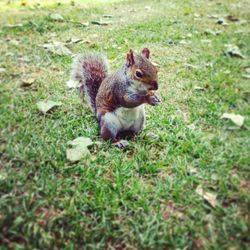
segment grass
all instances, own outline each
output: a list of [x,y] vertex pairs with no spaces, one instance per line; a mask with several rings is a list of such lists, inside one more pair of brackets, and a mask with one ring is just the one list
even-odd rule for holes
[[[249,10],[247,1],[222,0],[218,1],[161,0],[139,1],[99,1],[95,3],[88,1],[75,1],[73,6],[69,1],[43,2],[38,6],[30,1],[23,5],[17,0],[6,6],[6,1],[1,2],[0,35],[0,67],[7,70],[1,73],[0,98],[1,111],[0,122],[1,157],[0,164],[0,235],[1,249],[230,249],[249,249],[249,207],[250,203],[249,188],[250,136],[249,80],[242,78],[246,67],[250,67]],[[40,46],[51,40],[64,41],[72,37],[81,38],[87,42],[70,46],[74,54],[89,51],[99,51],[108,56],[113,69],[118,68],[130,47],[137,51],[147,45],[151,50],[153,61],[160,65],[160,92],[163,101],[159,107],[147,107],[147,125],[145,131],[132,140],[127,150],[120,150],[111,146],[108,142],[97,144],[90,148],[91,156],[71,165],[66,159],[67,142],[79,136],[88,136],[94,141],[101,141],[95,118],[74,92],[66,90],[65,84],[69,77],[71,57],[52,55]],[[47,115],[40,114],[35,103],[44,100],[62,101],[63,105]],[[86,22],[99,19],[104,14],[112,14],[111,24],[107,26],[95,26],[81,27],[66,20]],[[219,118],[225,111],[245,116],[245,123],[241,129]],[[200,184],[205,191],[218,195],[215,209],[194,191]],[[247,58],[243,59],[227,56],[223,53],[225,44],[236,44]],[[225,26],[219,25],[210,15],[225,17],[230,14],[240,18],[240,22],[227,21],[229,25]],[[35,83],[27,88],[20,87],[21,80],[28,77],[35,79]],[[56,22],[49,18],[50,13],[60,13],[66,21]],[[205,34],[207,29],[223,31],[219,35]],[[159,137],[156,141],[146,135],[151,131]],[[6,24],[23,23],[21,27],[6,27]],[[196,86],[204,87],[204,91],[196,90]]]

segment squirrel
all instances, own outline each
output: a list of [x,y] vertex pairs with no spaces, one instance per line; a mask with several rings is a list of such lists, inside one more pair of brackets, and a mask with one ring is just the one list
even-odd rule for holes
[[150,52],[148,48],[144,48],[140,54],[136,54],[130,49],[126,56],[126,61],[115,73],[109,74],[109,66],[106,58],[102,55],[97,53],[91,54],[86,54],[76,57],[72,65],[71,79],[80,83],[80,91],[85,97],[89,105],[96,117],[99,124],[101,137],[105,140],[111,140],[113,144],[121,148],[125,147],[129,145],[127,140],[121,139],[121,135],[134,135],[140,132],[145,127],[145,113],[144,104],[148,104],[154,106],[160,103],[159,97],[153,92],[158,89],[158,76],[157,78],[158,69],[149,61]]

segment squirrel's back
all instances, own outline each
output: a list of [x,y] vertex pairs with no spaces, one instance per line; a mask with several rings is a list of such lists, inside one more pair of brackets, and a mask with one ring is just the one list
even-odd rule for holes
[[98,53],[94,53],[92,54],[84,54],[77,57],[74,61],[72,67],[71,75],[71,79],[75,81],[79,81],[81,90],[85,93],[85,96],[90,106],[94,113],[96,113],[96,97],[99,88],[102,82],[108,75],[109,70],[109,66],[106,57]]

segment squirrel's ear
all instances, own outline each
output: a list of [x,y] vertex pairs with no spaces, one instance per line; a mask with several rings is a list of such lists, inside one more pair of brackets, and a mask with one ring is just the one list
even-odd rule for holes
[[127,54],[127,62],[128,66],[132,66],[135,62],[134,59],[133,50],[132,52],[131,48]]
[[150,51],[148,48],[144,48],[142,51],[142,55],[143,55],[148,59],[149,59]]

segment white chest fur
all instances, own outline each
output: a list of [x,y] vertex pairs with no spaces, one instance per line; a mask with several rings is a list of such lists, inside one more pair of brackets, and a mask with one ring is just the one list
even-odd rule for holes
[[112,112],[107,112],[102,118],[104,122],[108,124],[109,127],[113,130],[118,130],[118,132],[127,131],[127,130],[131,130],[135,133],[137,133],[143,129],[145,124],[145,113],[144,104],[134,108],[127,108],[121,107]]
[[145,120],[145,112],[144,105],[140,105],[140,106],[133,108],[127,108],[121,107],[115,110],[115,114],[120,123],[122,131],[123,130],[133,130],[136,132],[137,132],[142,129],[143,129]]

